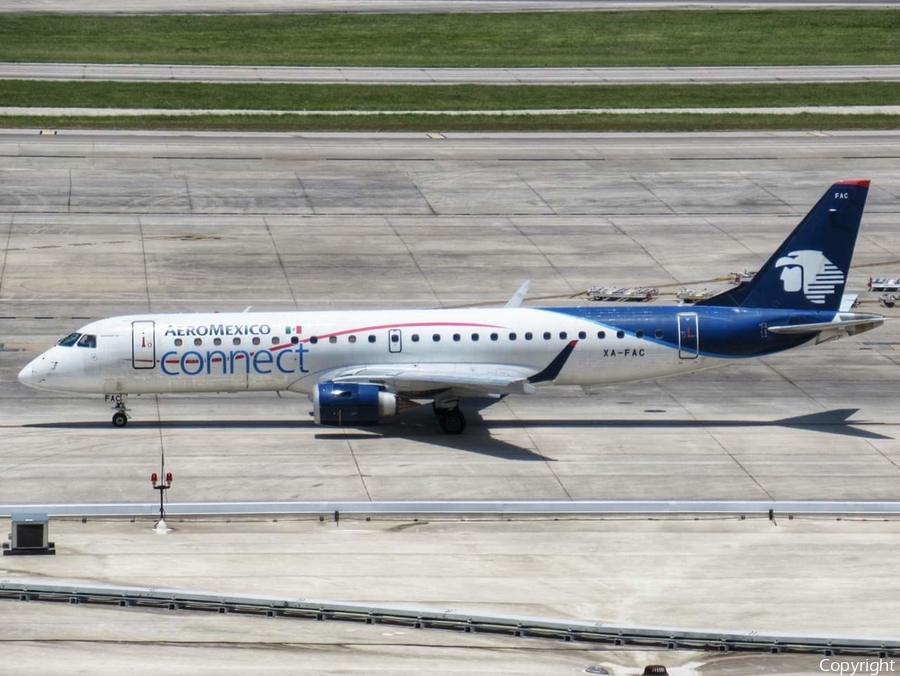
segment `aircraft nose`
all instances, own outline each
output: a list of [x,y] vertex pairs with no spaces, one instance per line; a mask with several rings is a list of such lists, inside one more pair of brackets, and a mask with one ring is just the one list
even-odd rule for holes
[[19,372],[18,377],[18,381],[24,385],[32,386],[34,382],[34,363],[33,361],[28,364]]

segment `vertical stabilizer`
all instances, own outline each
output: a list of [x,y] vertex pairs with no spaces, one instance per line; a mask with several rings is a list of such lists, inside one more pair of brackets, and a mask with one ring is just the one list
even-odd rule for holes
[[835,182],[749,283],[699,303],[710,306],[735,306],[755,308],[785,308],[807,310],[839,310],[870,184],[868,180]]

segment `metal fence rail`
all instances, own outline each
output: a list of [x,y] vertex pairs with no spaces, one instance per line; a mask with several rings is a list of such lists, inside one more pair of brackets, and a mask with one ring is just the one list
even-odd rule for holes
[[[612,515],[711,515],[808,516],[812,515],[869,516],[900,516],[900,501],[830,501],[628,500],[590,501],[538,500],[534,501],[377,501],[239,502],[172,502],[165,504],[168,516],[245,516],[278,515],[364,515],[397,516],[428,515],[470,515],[493,516],[538,515],[595,516]],[[0,504],[0,517],[20,513],[40,513],[55,517],[152,517],[158,514],[158,503],[31,504]]]
[[504,615],[485,615],[462,612],[381,605],[354,604],[324,600],[213,594],[205,592],[144,587],[81,584],[77,582],[9,579],[0,581],[0,599],[31,601],[102,604],[123,607],[165,608],[174,611],[180,610],[246,614],[270,617],[299,618],[322,621],[329,620],[398,625],[419,629],[440,629],[464,632],[488,633],[508,636],[588,642],[616,646],[638,646],[664,649],[790,653],[869,656],[883,658],[900,657],[900,638],[849,638],[761,634],[756,632],[613,625],[600,623]]

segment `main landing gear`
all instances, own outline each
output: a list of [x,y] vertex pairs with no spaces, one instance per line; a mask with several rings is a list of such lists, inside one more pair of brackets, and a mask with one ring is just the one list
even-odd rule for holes
[[433,405],[433,409],[438,418],[439,425],[442,431],[449,435],[457,435],[462,433],[466,427],[466,420],[464,415],[458,406],[458,399],[451,401],[436,401]]
[[116,395],[106,395],[106,400],[113,403],[112,408],[115,412],[112,417],[112,425],[117,428],[126,426],[129,419],[127,404],[127,394],[118,394]]

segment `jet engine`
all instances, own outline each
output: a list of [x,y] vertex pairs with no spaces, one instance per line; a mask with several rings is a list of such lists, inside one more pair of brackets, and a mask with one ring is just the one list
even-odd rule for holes
[[416,406],[414,402],[385,391],[374,385],[350,383],[336,383],[328,381],[319,384],[311,395],[315,423],[324,426],[361,426],[377,424],[382,418],[394,416],[403,411]]

